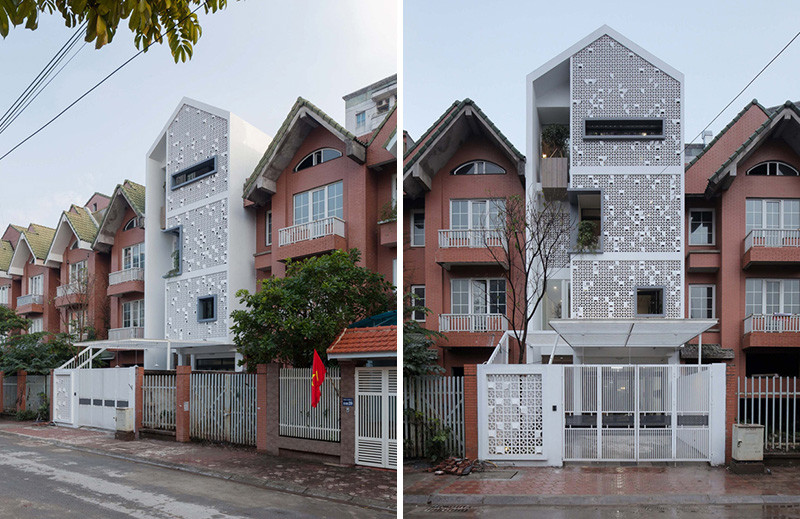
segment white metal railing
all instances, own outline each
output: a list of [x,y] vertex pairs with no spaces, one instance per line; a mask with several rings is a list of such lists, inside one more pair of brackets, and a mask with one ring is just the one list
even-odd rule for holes
[[764,451],[774,452],[778,451],[795,452],[800,448],[800,440],[797,435],[800,422],[798,415],[798,396],[797,377],[757,376],[748,378],[741,377],[737,378],[737,423],[744,424],[757,424],[765,426],[764,445]]
[[12,375],[10,376],[5,376],[2,381],[3,387],[3,395],[2,410],[7,411],[16,410],[18,386],[17,381],[17,375]]
[[283,246],[330,235],[337,235],[345,238],[345,221],[337,217],[330,217],[280,229],[279,232],[279,246]]
[[439,327],[439,332],[494,332],[507,330],[508,326],[508,321],[506,316],[502,314],[440,314]]
[[500,247],[505,245],[501,231],[496,229],[476,229],[464,230],[444,229],[439,231],[439,248],[470,248],[493,247]]
[[341,407],[340,382],[340,368],[331,366],[327,371],[324,382],[321,387],[322,396],[315,409],[311,407],[311,382],[312,372],[311,368],[282,368],[279,375],[280,383],[280,413],[279,432],[281,436],[338,442],[340,438],[340,411]]
[[745,238],[745,252],[753,247],[773,247],[777,248],[786,247],[800,247],[800,230],[794,229],[754,229],[749,232]]
[[88,369],[92,369],[92,361],[101,354],[106,351],[105,347],[86,346],[82,351],[59,367],[58,369],[81,369],[85,367]]
[[172,373],[149,373],[144,373],[142,388],[143,404],[142,427],[160,430],[176,430],[176,375]]
[[403,394],[404,404],[404,457],[410,458],[427,457],[434,453],[428,452],[431,436],[437,432],[427,425],[431,419],[439,420],[441,427],[448,429],[446,443],[448,453],[459,457],[464,456],[465,449],[464,430],[464,394],[463,377],[445,376],[406,377]]
[[43,304],[43,296],[40,294],[29,294],[27,295],[19,296],[17,299],[17,307],[33,304]]
[[144,280],[144,268],[136,267],[138,268],[131,268],[110,273],[109,276],[109,286],[131,281],[140,281]]
[[82,282],[78,281],[79,282],[74,282],[64,285],[58,286],[56,292],[56,297],[63,297],[71,295],[81,294],[85,293],[86,289],[86,284]]
[[255,374],[222,372],[192,372],[190,383],[190,436],[197,439],[213,441],[221,441],[244,445],[256,445],[257,380]]
[[744,318],[744,333],[761,332],[783,333],[784,332],[800,332],[800,315],[796,314],[774,314],[770,315],[762,314],[754,314]]
[[144,327],[128,327],[126,328],[122,328],[110,329],[108,333],[109,337],[109,340],[120,340],[129,339],[144,338]]

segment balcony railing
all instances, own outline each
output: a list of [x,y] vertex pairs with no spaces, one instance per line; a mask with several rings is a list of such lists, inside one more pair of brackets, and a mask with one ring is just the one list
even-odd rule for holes
[[330,235],[337,235],[345,238],[345,221],[337,217],[336,216],[284,228],[279,230],[279,247]]
[[131,281],[142,281],[144,278],[144,268],[130,268],[124,270],[113,272],[109,274],[109,285],[115,285]]
[[753,229],[747,235],[745,239],[745,252],[754,247],[770,247],[774,248],[789,247],[800,247],[800,230],[790,229]]
[[439,230],[439,248],[472,248],[495,247],[500,247],[504,246],[504,242],[502,234],[500,230],[492,229],[483,229],[461,230],[446,229],[444,230]]
[[761,314],[754,314],[744,318],[744,333],[761,332],[773,333],[794,332],[800,332],[800,315],[796,314],[773,314],[769,315]]
[[29,294],[27,295],[17,297],[17,307],[34,304],[43,304],[43,296],[40,294]]
[[126,328],[118,328],[109,330],[109,340],[119,340],[140,338],[144,337],[144,327],[128,327]]
[[508,326],[507,317],[502,314],[440,314],[439,332],[495,332],[507,330]]
[[86,289],[86,283],[78,281],[64,285],[58,286],[56,292],[56,296],[60,298],[66,296],[85,293]]

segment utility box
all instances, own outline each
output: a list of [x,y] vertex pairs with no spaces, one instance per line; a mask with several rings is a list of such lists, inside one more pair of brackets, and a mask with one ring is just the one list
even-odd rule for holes
[[121,440],[131,440],[135,439],[135,418],[134,409],[129,407],[124,408],[116,408],[116,431],[115,438]]
[[763,461],[763,450],[765,429],[763,425],[749,424],[734,424],[732,438],[732,458],[737,461]]

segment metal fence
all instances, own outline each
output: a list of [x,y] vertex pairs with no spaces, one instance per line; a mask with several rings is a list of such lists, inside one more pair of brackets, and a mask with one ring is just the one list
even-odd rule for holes
[[191,377],[190,404],[190,436],[197,439],[226,442],[245,445],[256,445],[256,435],[257,381],[255,374],[210,372],[192,372]]
[[464,390],[463,377],[437,376],[405,378],[404,405],[404,456],[409,458],[427,456],[426,447],[432,432],[429,425],[437,419],[439,427],[450,428],[447,443],[448,451],[457,456],[463,456],[465,452],[464,431]]
[[737,411],[737,423],[748,424],[757,424],[765,426],[764,448],[765,452],[787,452],[800,450],[800,440],[798,436],[798,390],[798,384],[797,377],[741,377],[737,379],[737,397],[739,405]]
[[145,372],[142,385],[143,405],[142,426],[151,429],[171,431],[175,431],[176,427],[176,376],[174,372]]
[[322,397],[316,408],[311,408],[311,388],[312,368],[280,368],[280,421],[279,430],[281,436],[338,442],[340,438],[340,368],[336,367],[327,368],[325,380],[321,387]]
[[3,379],[3,399],[2,406],[4,411],[16,411],[17,391],[17,376],[13,375],[11,376],[5,376]]

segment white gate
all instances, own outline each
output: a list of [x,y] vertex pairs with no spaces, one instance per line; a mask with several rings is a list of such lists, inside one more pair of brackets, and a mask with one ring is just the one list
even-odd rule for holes
[[55,369],[54,407],[54,419],[56,423],[78,427],[86,426],[116,430],[116,407],[134,407],[135,368],[106,368],[104,369]]
[[356,400],[355,404],[356,428],[355,457],[356,464],[397,469],[397,438],[396,434],[397,392],[397,368],[355,368]]
[[715,463],[724,455],[724,409],[725,405],[724,364],[711,365],[584,365],[564,367],[563,394],[564,425],[563,460],[568,461],[704,461]]

